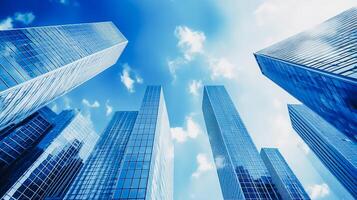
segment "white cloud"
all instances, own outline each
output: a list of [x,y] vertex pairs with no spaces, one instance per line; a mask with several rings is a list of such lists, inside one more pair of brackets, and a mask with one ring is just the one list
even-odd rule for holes
[[181,66],[188,63],[188,61],[186,59],[179,57],[175,59],[169,59],[167,62],[171,76],[172,74],[173,77],[175,81],[177,77],[176,72]]
[[225,165],[225,160],[224,156],[220,155],[219,154],[216,158],[215,156],[215,164],[217,169],[220,169],[224,167]]
[[200,91],[203,85],[201,80],[192,80],[189,84],[189,93],[195,96],[198,96],[200,93]]
[[197,54],[203,53],[204,51],[204,43],[206,39],[206,37],[204,33],[200,31],[195,31],[190,28],[186,26],[177,26],[175,29],[174,33],[175,35],[178,39],[178,46],[184,54],[184,58],[188,60],[192,60],[193,57]]
[[143,82],[142,76],[141,78],[139,75],[136,75],[136,81],[137,83],[142,84]]
[[10,17],[9,17],[5,19],[0,22],[0,30],[5,30],[14,28],[13,27],[13,19]]
[[28,12],[24,13],[16,12],[18,13],[15,13],[14,19],[17,21],[21,22],[26,25],[30,24],[34,21],[35,17],[35,16],[32,12]]
[[234,78],[234,72],[235,66],[225,57],[217,57],[208,55],[205,50],[204,45],[206,38],[205,34],[201,31],[193,30],[186,26],[176,26],[174,33],[178,40],[178,46],[183,53],[183,57],[178,57],[174,59],[170,59],[167,63],[171,74],[176,81],[176,72],[181,66],[189,63],[197,54],[203,55],[202,58],[204,62],[208,63],[211,74],[211,79],[213,80],[217,78],[225,78],[230,79]]
[[108,116],[113,112],[113,108],[110,104],[109,106],[109,100],[107,100],[105,105],[106,107],[106,116]]
[[186,127],[177,127],[171,128],[171,134],[173,139],[180,143],[184,142],[189,138],[195,139],[201,132],[202,134],[202,130],[200,126],[197,122],[193,120],[192,116],[191,115],[186,117]]
[[211,170],[215,168],[214,167],[213,164],[209,161],[206,154],[199,153],[196,157],[197,164],[198,166],[196,170],[192,175],[192,177],[197,178],[199,178],[202,174],[203,173]]
[[87,99],[83,98],[85,99],[82,99],[82,103],[86,106],[92,108],[96,108],[100,107],[100,103],[96,100],[92,103],[90,103]]
[[308,189],[309,195],[311,198],[312,199],[317,199],[322,198],[330,194],[330,190],[328,185],[325,183],[321,183],[323,184],[316,184],[308,186]]
[[[126,62],[123,66],[123,70],[120,76],[121,81],[130,93],[131,93],[135,92],[134,85],[135,83],[140,84],[144,83],[143,82],[143,79],[137,74],[134,72],[132,72],[132,70],[128,64]],[[135,78],[135,79],[131,77],[131,74],[134,74]]]
[[26,25],[27,25],[31,24],[34,20],[35,19],[35,15],[31,12],[22,13],[20,12],[16,12],[13,17],[8,17],[5,19],[0,21],[0,30],[5,30],[14,28],[14,23],[15,21],[20,22]]
[[234,72],[235,66],[229,61],[226,58],[222,57],[220,58],[209,58],[208,60],[209,66],[211,70],[211,79],[214,80],[221,77],[223,78],[232,79],[234,78]]

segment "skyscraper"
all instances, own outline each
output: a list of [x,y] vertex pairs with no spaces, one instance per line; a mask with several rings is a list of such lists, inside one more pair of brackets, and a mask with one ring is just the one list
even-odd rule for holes
[[224,199],[240,199],[244,200],[255,199],[281,199],[272,181],[271,177],[258,152],[229,95],[223,86],[205,86],[204,90],[202,108],[207,131],[213,154],[215,159],[220,158],[224,162],[223,166],[217,166],[217,171]]
[[39,27],[19,29],[7,30],[0,31],[0,129],[18,122],[53,100],[69,91],[98,74],[115,63],[128,42],[112,22],[104,22],[102,23],[95,23]]
[[308,195],[304,189],[302,185],[288,165],[284,158],[281,154],[278,149],[274,148],[262,148],[260,153],[262,158],[272,177],[272,179],[278,190],[283,200],[308,200],[310,199]]
[[140,200],[149,199],[173,199],[173,145],[171,139],[170,129],[165,102],[161,86],[148,86],[139,112],[117,112],[113,117],[96,148],[95,152],[78,177],[64,199],[136,199]]
[[355,199],[346,189],[340,182],[329,170],[320,160],[315,154],[315,153],[311,151],[308,147],[305,147],[301,145],[299,145],[299,146],[306,156],[307,159],[309,160],[310,164],[315,170],[323,181],[328,187],[331,191],[336,197],[338,199],[349,200],[353,200]]
[[[124,155],[125,149],[134,125],[138,113],[133,111],[129,112],[116,112],[109,123],[101,137],[93,152],[69,190],[65,199],[111,199],[115,191],[115,187],[119,178],[119,171],[121,162]],[[140,176],[149,170],[143,170],[143,172],[139,171],[135,175],[135,177],[142,177]]]
[[0,196],[2,196],[11,185],[19,178],[19,174],[23,173],[31,164],[32,159],[28,155],[30,155],[29,152],[33,152],[34,147],[37,145],[46,134],[50,132],[54,125],[53,119],[57,116],[54,112],[47,107],[45,107],[40,110],[29,116],[19,123],[11,126],[4,129],[0,135]]
[[255,53],[255,57],[263,74],[273,81],[296,98],[352,139],[356,141],[357,133],[357,61],[356,53],[357,45],[356,34],[357,36],[357,8],[352,8],[344,12],[309,30],[298,34],[260,51]]
[[357,197],[357,190],[356,192],[357,184],[357,144],[351,140],[319,116],[304,105],[288,105],[289,113],[293,129],[295,130],[320,160],[341,183],[356,199]]
[[12,185],[2,197],[2,199],[42,199],[46,197],[55,198],[62,198],[66,192],[73,179],[80,169],[92,150],[97,140],[98,136],[94,131],[90,122],[77,111],[69,110],[60,113],[54,120],[53,129],[43,137],[39,143],[32,149],[26,153],[16,166],[10,176],[10,180],[16,179]]

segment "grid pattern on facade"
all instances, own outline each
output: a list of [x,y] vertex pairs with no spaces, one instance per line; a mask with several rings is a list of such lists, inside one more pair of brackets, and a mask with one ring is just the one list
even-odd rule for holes
[[10,165],[18,158],[27,150],[33,146],[41,137],[45,135],[50,128],[52,124],[44,118],[38,113],[35,113],[27,123],[20,127],[15,130],[7,136],[0,141],[0,169],[4,169]]
[[45,107],[18,123],[5,128],[1,133],[0,152],[0,198],[26,170],[37,157],[39,155],[36,146],[42,139],[52,128],[54,124],[53,120],[57,115],[47,107]]
[[108,199],[112,198],[118,179],[119,167],[130,135],[138,113],[134,111],[123,111],[121,112],[116,112],[113,116],[106,129],[100,138],[100,140],[96,146],[94,151],[88,160],[78,176],[75,180],[67,194],[65,199]]
[[356,179],[357,181],[357,146],[355,142],[351,140],[328,123],[319,116],[305,106],[303,105],[288,105],[289,114],[293,128],[321,161],[330,171],[355,198],[357,198],[357,193],[355,189],[357,186]]
[[306,66],[312,68],[350,78],[357,79],[357,8],[352,8],[344,12],[311,29],[291,37],[285,40],[260,51],[256,53],[265,55]]
[[79,159],[83,162],[87,159],[98,137],[89,121],[77,112],[73,111],[64,111],[55,119],[56,123],[52,131],[46,135],[36,147],[43,152],[18,180],[11,187],[2,198],[5,199],[40,199],[45,197],[50,192],[56,190],[57,187],[61,187],[69,182],[63,182],[59,181],[63,173],[69,173],[65,170],[79,170],[72,166],[67,166],[70,164],[75,164],[74,159]]
[[147,87],[143,101],[130,137],[126,148],[125,153],[120,169],[119,179],[113,199],[139,199],[144,200],[146,197],[147,188],[148,184],[152,151],[154,143],[155,132],[160,98],[161,87]]
[[348,136],[353,140],[357,141],[357,120],[352,120],[357,118],[357,55],[357,8],[352,8],[344,12],[317,26],[310,30],[303,32],[274,45],[255,53],[256,59],[263,74],[273,81],[326,120]]
[[262,149],[260,154],[272,177],[272,179],[278,190],[283,199],[290,200],[310,200],[309,196],[304,189],[302,185],[293,172],[290,168],[278,149],[274,148],[262,148]]
[[[218,173],[224,198],[259,199],[278,199],[280,198],[271,180],[271,178],[254,144],[239,115],[224,86],[204,86],[203,109],[204,116],[213,152],[214,157],[222,156],[227,163],[227,168],[225,172],[230,174],[225,174],[220,172],[218,168]],[[227,177],[233,172],[228,170],[233,170],[238,180],[238,182],[232,185],[232,178],[226,183]],[[236,191],[231,194],[226,192],[233,192],[228,189],[225,189],[231,187],[238,190],[238,187],[243,192],[244,198],[240,196],[238,191]],[[218,138],[220,143],[213,141],[214,138]],[[238,196],[230,196],[235,193]]]
[[82,24],[42,27],[0,31],[0,49],[3,53],[0,56],[0,129],[9,124],[21,120],[49,102],[62,95],[86,81],[112,65],[116,62],[127,42],[126,40],[116,27],[110,22],[102,23]]

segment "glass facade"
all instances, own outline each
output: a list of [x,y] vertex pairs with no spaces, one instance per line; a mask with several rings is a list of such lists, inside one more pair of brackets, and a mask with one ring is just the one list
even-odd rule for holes
[[54,120],[53,129],[37,144],[35,148],[26,154],[24,158],[24,162],[31,162],[29,166],[23,170],[20,165],[15,172],[19,177],[3,196],[2,199],[42,199],[46,197],[51,198],[63,198],[64,195],[73,179],[91,152],[98,138],[97,134],[94,131],[92,125],[89,120],[76,111],[72,110],[68,110],[60,113]]
[[330,171],[352,195],[357,198],[357,155],[357,144],[346,136],[304,105],[288,105],[288,108],[292,126],[309,147],[321,161]]
[[32,152],[34,148],[43,137],[52,129],[54,124],[53,120],[57,115],[53,111],[46,107],[45,107],[31,115],[19,123],[9,127],[0,132],[0,138],[0,197],[4,194],[19,177],[19,174],[23,173],[25,169],[29,166],[31,162],[28,156],[28,152]]
[[307,149],[301,145],[299,147],[303,152],[307,153],[306,156],[310,163],[319,175],[323,181],[327,184],[329,188],[336,197],[336,198],[346,200],[356,200],[352,196],[346,189],[338,180],[320,160],[308,147],[308,151],[306,151]]
[[66,93],[116,63],[119,56],[127,44],[127,40],[111,22],[105,22],[101,23],[97,23],[66,25],[41,27],[7,30],[0,31],[0,130],[12,123],[17,123],[37,110],[56,98]]
[[244,200],[271,199],[281,199],[272,181],[271,177],[258,152],[229,95],[223,86],[205,86],[204,90],[202,108],[207,131],[213,154],[215,158],[221,158],[224,162],[224,166],[217,166],[217,171],[224,199],[240,199]]
[[291,37],[267,48],[255,53],[255,57],[263,74],[273,81],[296,98],[352,139],[356,141],[357,133],[357,113],[357,18],[357,8],[352,8],[344,12],[311,29]]
[[[68,192],[65,199],[111,199],[113,196],[115,187],[119,179],[118,176],[120,164],[122,160],[126,146],[134,125],[138,113],[134,111],[123,111],[121,112],[116,112],[113,116],[107,127],[101,137],[92,154],[81,171],[78,175]],[[140,177],[142,174],[135,174],[136,177]]]
[[297,178],[277,148],[262,148],[260,153],[262,158],[272,177],[272,179],[278,190],[283,200],[310,200],[310,199],[299,180]]
[[120,168],[118,185],[116,185],[113,199],[137,199],[141,200],[148,199],[173,199],[173,159],[169,152],[172,151],[173,145],[171,140],[170,129],[163,92],[161,86],[148,86],[145,93],[137,118],[128,142]]
[[139,112],[128,111],[116,112],[104,133],[93,154],[71,187],[65,198],[66,199],[135,199],[139,200],[162,199],[168,200],[173,199],[173,146],[171,138],[169,122],[163,92],[161,86],[148,86],[145,93]]

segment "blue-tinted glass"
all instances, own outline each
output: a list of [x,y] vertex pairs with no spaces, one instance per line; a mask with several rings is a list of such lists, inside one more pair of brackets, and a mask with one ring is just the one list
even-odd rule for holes
[[272,177],[272,179],[278,190],[282,198],[288,200],[308,200],[310,199],[300,182],[295,175],[288,165],[283,157],[280,153],[278,149],[272,148],[262,148],[261,153],[260,152],[262,158]]
[[0,30],[0,130],[12,123],[17,123],[37,110],[56,98],[64,94],[101,72],[115,63],[125,46],[127,42],[125,38],[113,24],[109,22],[95,23],[40,27],[8,30]]
[[344,12],[309,30],[296,35],[260,51],[255,54],[256,59],[263,74],[273,81],[311,109],[352,139],[356,141],[357,133],[357,44],[357,8],[352,8]]
[[217,166],[217,170],[223,196],[226,199],[279,199],[279,195],[274,187],[269,174],[257,150],[236,109],[227,92],[223,86],[205,86],[204,89],[202,108],[210,143],[215,160],[220,160],[224,163],[223,166]]
[[324,120],[318,115],[305,106],[303,105],[288,105],[289,114],[293,128],[321,161],[330,171],[353,196],[357,199],[357,182],[356,184],[357,176],[357,144]]
[[[42,199],[46,197],[62,199],[69,188],[67,187],[73,182],[73,178],[76,176],[91,152],[97,140],[98,136],[94,131],[92,125],[89,120],[76,111],[71,110],[62,112],[56,117],[54,113],[46,112],[42,108],[39,112],[43,119],[50,120],[53,127],[40,141],[35,147],[30,150],[20,158],[20,162],[17,161],[17,167],[11,172],[15,175],[9,175],[12,182],[11,186],[2,197],[2,199]],[[12,136],[11,132],[8,136]],[[26,123],[31,122],[31,120]]]
[[[71,187],[65,198],[68,199],[83,199],[82,194],[84,194],[94,197],[97,193],[96,199],[110,199],[115,191],[114,189],[119,176],[119,169],[127,142],[129,138],[137,116],[137,112],[127,112],[116,112],[113,116],[106,129],[101,136],[100,140],[96,146],[95,149]],[[128,185],[130,188],[130,181]]]
[[65,199],[140,199],[173,199],[173,173],[172,144],[166,108],[161,86],[148,86],[139,112],[116,112],[104,133],[94,152],[65,197]]

